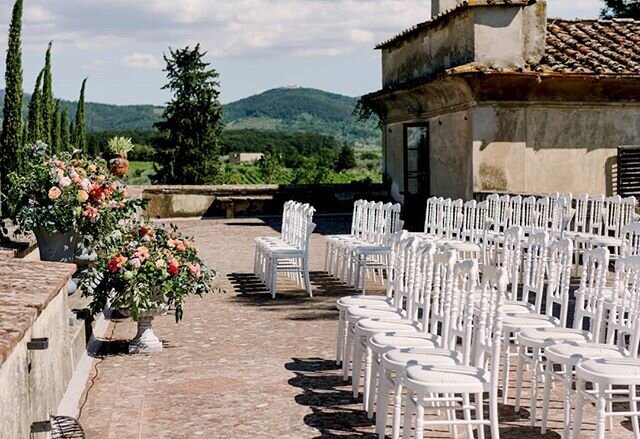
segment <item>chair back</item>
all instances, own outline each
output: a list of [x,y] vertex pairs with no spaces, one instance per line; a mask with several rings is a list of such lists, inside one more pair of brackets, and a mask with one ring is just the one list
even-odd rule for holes
[[467,260],[457,262],[454,267],[454,280],[453,284],[449,323],[445,330],[444,347],[455,350],[459,340],[462,346],[463,364],[470,365],[472,357],[473,320],[475,307],[474,294],[477,290],[478,272],[478,263],[474,260]]
[[623,257],[631,256],[640,254],[640,222],[635,222],[626,225],[622,227],[621,236],[622,240],[621,255]]
[[523,204],[522,206],[523,201],[522,196],[517,195],[510,198],[510,213],[508,221],[508,227],[515,226],[522,226],[522,212]]
[[[612,297],[609,306],[609,318],[607,324],[606,342],[611,344],[614,343],[621,347],[626,347],[626,340],[627,336],[633,337],[636,326],[636,320],[639,316],[640,294],[640,256],[629,256],[629,257],[618,259],[615,265],[615,277]],[[637,353],[637,349],[632,353]]]
[[619,237],[622,205],[622,198],[617,195],[605,199],[604,209],[603,218],[604,216],[603,227],[603,235],[606,236]]
[[[562,327],[566,328],[569,304],[569,296],[571,277],[571,273],[573,266],[573,244],[572,240],[564,238],[554,242],[550,245],[549,252],[548,275],[548,281],[546,293],[546,315],[559,317],[558,318]],[[554,311],[556,306],[558,310],[557,316]]]
[[480,309],[474,324],[474,348],[475,354],[474,363],[476,367],[486,368],[489,357],[491,357],[491,369],[492,391],[497,393],[493,396],[497,395],[502,340],[502,327],[503,305],[505,299],[508,280],[508,272],[502,267],[488,267],[483,271],[480,301]]
[[505,269],[508,273],[509,295],[510,300],[517,300],[517,296],[520,278],[520,271],[522,256],[522,241],[524,234],[523,228],[519,226],[512,226],[505,233],[502,251],[502,257],[499,266]]
[[426,203],[425,219],[424,228],[424,233],[430,235],[435,235],[436,231],[437,206],[439,201],[438,197],[430,197]]
[[575,213],[573,219],[573,225],[570,229],[571,231],[581,233],[587,233],[587,220],[589,200],[589,196],[585,193],[581,193],[575,197]]
[[442,334],[443,340],[447,340],[453,287],[454,271],[455,264],[457,260],[457,251],[451,250],[435,254],[434,261],[432,283],[430,320],[429,324],[431,333],[437,333]]
[[589,198],[589,202],[590,206],[589,210],[588,233],[599,235],[603,234],[603,223],[605,203],[605,199],[604,195],[600,194]]
[[537,202],[536,197],[530,196],[523,199],[522,204],[521,225],[527,232],[531,232],[536,231],[538,226],[536,218],[537,212]]
[[592,340],[597,343],[604,341],[602,320],[603,314],[603,288],[605,287],[608,270],[610,254],[608,249],[603,247],[583,252],[582,270],[579,289],[575,292],[576,302],[573,328],[580,329],[585,329],[585,320],[589,319],[589,330],[592,335]]
[[535,293],[535,300],[534,304],[536,313],[540,313],[541,309],[546,269],[545,270],[548,251],[548,236],[546,232],[539,232],[530,235],[524,261],[522,277],[523,282],[522,295],[522,301],[530,303],[530,295]]

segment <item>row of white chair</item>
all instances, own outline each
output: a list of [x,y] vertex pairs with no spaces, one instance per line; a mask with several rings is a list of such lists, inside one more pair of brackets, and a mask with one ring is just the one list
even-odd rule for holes
[[[466,302],[460,296],[464,284],[451,283],[443,264],[452,263],[455,251],[435,255],[436,243],[404,235],[394,249],[394,269],[387,297],[367,296],[349,296],[337,301],[346,330],[339,331],[338,347],[346,378],[352,349],[354,396],[358,393],[363,348],[365,353],[364,408],[372,415],[374,407],[377,377],[379,381],[377,401],[377,431],[383,438],[389,393],[394,390],[393,425],[392,437],[398,438],[402,387],[407,387],[404,435],[408,438],[412,410],[416,412],[416,437],[422,437],[424,426],[444,421],[423,422],[424,406],[449,407],[445,423],[466,425],[491,424],[493,437],[497,437],[497,419],[483,420],[481,404],[476,404],[476,419],[472,421],[468,393],[476,393],[476,402],[482,401],[481,392],[490,392],[490,407],[492,414],[497,403],[498,373],[501,343],[503,351],[503,400],[507,397],[510,339],[518,345],[518,371],[516,379],[516,407],[519,407],[522,388],[522,371],[525,364],[532,364],[531,423],[536,422],[537,385],[541,376],[545,350],[558,351],[553,359],[563,366],[565,383],[574,377],[567,365],[574,367],[573,359],[604,352],[607,360],[596,359],[576,367],[578,380],[578,399],[576,410],[581,414],[583,398],[594,398],[598,406],[598,438],[604,437],[604,418],[613,414],[607,400],[616,396],[630,403],[634,429],[638,435],[635,402],[635,386],[640,384],[640,362],[633,359],[637,354],[640,266],[640,257],[633,256],[618,261],[615,286],[608,290],[604,287],[609,255],[606,247],[587,251],[576,302],[575,318],[572,328],[568,328],[569,281],[572,264],[572,240],[562,238],[549,245],[548,233],[540,232],[530,235],[526,249],[522,293],[518,295],[519,256],[509,253],[522,250],[522,227],[512,227],[507,231],[504,241],[505,256],[501,260],[502,268],[484,266],[483,280],[491,284],[499,271],[501,297],[509,294],[500,319],[494,318],[493,329],[501,334],[492,343],[480,329],[483,319],[476,317],[487,299],[478,300],[477,287],[473,287],[474,299]],[[487,364],[475,363],[475,369],[470,368],[468,360],[482,339],[491,347],[491,369],[481,368]],[[626,365],[630,373],[615,379],[629,387],[626,393],[609,391],[616,369],[620,370]],[[546,426],[550,377],[545,381],[545,397],[543,401],[543,430]],[[584,381],[596,382],[596,393],[584,391]],[[477,344],[474,350],[469,352],[469,327]],[[406,250],[410,247],[424,247],[420,257]],[[461,354],[467,375],[456,366],[451,372],[451,364],[459,364]],[[575,419],[574,437],[579,437],[580,416]],[[450,338],[462,340],[460,351],[453,354],[456,345]],[[464,420],[456,420],[454,406],[464,413]],[[475,309],[476,324],[468,311],[464,312],[467,307]],[[607,344],[591,345],[601,340],[602,334],[606,334]],[[541,312],[542,296],[546,296],[546,312]],[[554,368],[547,366],[544,373],[553,377]],[[596,377],[595,369],[613,374]],[[602,323],[603,309],[608,312],[607,324]],[[477,261],[468,261],[467,267],[477,267]],[[569,421],[565,421],[565,438],[568,433]],[[509,293],[507,289],[508,278],[512,280]],[[462,265],[454,265],[460,275]],[[590,322],[585,331],[585,320]]]
[[309,248],[310,238],[316,226],[313,220],[315,210],[312,206],[294,201],[289,201],[284,204],[281,233],[281,237],[259,237],[255,239],[254,273],[267,285],[273,298],[276,296],[277,278],[279,272],[285,273],[297,281],[298,285],[305,288],[309,296],[313,296],[309,276]]
[[366,291],[366,281],[370,272],[379,277],[381,281],[388,275],[392,236],[402,229],[403,223],[400,219],[401,206],[396,204],[359,200],[354,203],[351,232],[344,235],[331,235],[326,237],[325,270],[331,275],[336,277],[349,285],[353,285],[356,290]]

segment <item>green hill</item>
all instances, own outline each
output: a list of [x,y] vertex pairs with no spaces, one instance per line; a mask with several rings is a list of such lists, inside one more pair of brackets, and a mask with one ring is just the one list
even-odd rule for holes
[[[286,132],[309,132],[333,136],[340,142],[344,141],[354,144],[376,146],[380,144],[380,134],[375,121],[361,122],[351,115],[358,99],[309,88],[277,88],[224,105],[224,117],[228,130],[264,130]],[[87,102],[85,107],[88,131],[109,131],[152,130],[154,122],[158,121],[163,107],[148,105],[115,105]],[[67,107],[71,118],[75,115],[76,102],[61,100],[61,106]],[[26,118],[29,94],[25,94],[24,105],[24,113]],[[4,101],[4,90],[0,90],[0,108]]]
[[224,116],[228,130],[243,129],[272,130],[289,132],[304,131],[334,136],[339,141],[344,141],[366,145],[380,145],[380,134],[375,121],[360,122],[351,114],[357,102],[357,98],[349,97],[309,88],[277,88],[225,105],[224,110]]

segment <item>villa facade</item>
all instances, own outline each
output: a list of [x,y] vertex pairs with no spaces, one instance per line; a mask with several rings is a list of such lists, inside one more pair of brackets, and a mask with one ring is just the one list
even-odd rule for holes
[[570,20],[548,18],[545,0],[442,0],[433,2],[432,18],[378,45],[382,55],[383,88],[366,96],[363,101],[377,112],[383,122],[384,174],[392,196],[406,206],[432,195],[469,198],[480,192],[497,191],[528,194],[561,191],[614,194],[616,190],[616,164],[619,145],[640,145],[640,20]]

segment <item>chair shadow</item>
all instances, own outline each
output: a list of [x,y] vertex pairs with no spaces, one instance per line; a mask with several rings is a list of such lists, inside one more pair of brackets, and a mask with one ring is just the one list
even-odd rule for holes
[[366,413],[361,408],[362,398],[356,399],[352,397],[350,384],[342,380],[340,369],[334,361],[318,358],[293,358],[291,362],[286,364],[285,368],[296,375],[287,382],[292,386],[300,389],[301,393],[295,397],[296,403],[310,408],[312,412],[304,417],[305,424],[319,431],[320,435],[315,438],[375,438],[374,427],[374,422],[368,419]]

